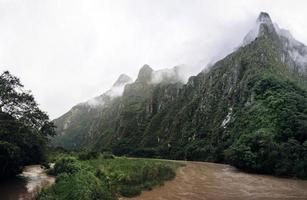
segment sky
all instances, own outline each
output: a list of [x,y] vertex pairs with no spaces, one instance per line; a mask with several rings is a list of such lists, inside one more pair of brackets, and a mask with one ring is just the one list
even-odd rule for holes
[[148,64],[155,70],[172,67],[178,65],[184,65],[188,67],[188,74],[195,74],[208,65],[222,58],[239,46],[243,38],[252,27],[260,11],[267,11],[271,16],[272,20],[282,28],[288,29],[297,40],[307,44],[307,1],[301,0],[279,1],[271,0],[169,0],[5,0],[0,0],[0,72],[7,70],[20,78],[26,89],[30,89],[41,109],[47,112],[53,120],[68,111],[71,107],[78,103],[83,102],[106,91],[110,87],[120,74],[124,73],[135,79],[139,70],[144,64]]

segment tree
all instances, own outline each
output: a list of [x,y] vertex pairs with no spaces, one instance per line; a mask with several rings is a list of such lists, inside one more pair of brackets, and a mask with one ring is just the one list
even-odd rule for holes
[[48,141],[48,137],[55,135],[55,127],[46,113],[40,110],[30,91],[25,90],[19,79],[10,74],[7,70],[0,75],[0,178],[13,175],[19,172],[24,165],[42,162],[44,159],[45,148]]
[[33,95],[29,91],[25,90],[23,86],[18,78],[12,75],[7,71],[6,71],[1,74],[0,79],[0,111],[8,114],[31,128],[41,131],[45,136],[49,135],[53,136],[55,133],[53,124],[49,120],[49,118],[47,114],[39,109],[37,104],[34,99]]

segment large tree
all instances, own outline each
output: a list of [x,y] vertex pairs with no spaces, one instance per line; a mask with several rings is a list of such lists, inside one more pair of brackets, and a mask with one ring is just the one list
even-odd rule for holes
[[38,105],[35,101],[33,96],[29,91],[25,90],[19,79],[11,74],[7,70],[0,75],[0,178],[1,178],[13,175],[19,172],[24,165],[38,163],[44,161],[44,154],[46,145],[49,137],[55,135],[54,126],[47,114],[39,109]]

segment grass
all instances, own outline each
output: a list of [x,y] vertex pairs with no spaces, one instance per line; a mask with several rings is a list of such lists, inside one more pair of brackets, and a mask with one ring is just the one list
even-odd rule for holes
[[175,172],[179,164],[171,162],[146,159],[115,158],[117,159],[100,159],[90,160],[85,163],[93,167],[98,170],[98,173],[104,174],[110,181],[111,184],[118,193],[123,196],[130,197],[135,196],[140,194],[142,190],[149,190],[153,187],[157,185],[161,185],[165,181],[173,179],[176,175]]
[[[57,161],[56,162],[54,169],[50,170],[50,173],[56,176],[56,183],[49,188],[45,189],[37,196],[37,200],[66,200],[70,199],[79,200],[92,200],[96,199],[109,200],[115,200],[120,196],[131,197],[139,195],[142,190],[151,190],[153,187],[162,185],[165,181],[173,179],[176,174],[176,170],[181,164],[168,161],[145,159],[135,159],[123,157],[115,157],[102,155],[98,154],[97,158],[83,159],[78,159],[80,156],[73,154],[63,154],[61,155],[57,155],[52,159]],[[84,158],[84,155],[80,157]]]

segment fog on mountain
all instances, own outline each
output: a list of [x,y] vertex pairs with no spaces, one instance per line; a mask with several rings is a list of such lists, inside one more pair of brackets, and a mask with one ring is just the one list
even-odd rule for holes
[[[54,121],[57,126],[59,136],[55,138],[54,144],[67,148],[78,149],[91,146],[95,149],[108,149],[118,155],[125,155],[222,162],[230,163],[243,170],[280,175],[306,176],[304,169],[307,163],[304,156],[306,141],[306,93],[303,86],[306,82],[306,65],[302,58],[306,58],[306,46],[294,39],[288,31],[281,29],[273,23],[268,13],[261,12],[258,17],[253,28],[244,38],[241,46],[228,55],[197,75],[185,80],[180,66],[156,71],[146,64],[140,69],[138,76],[134,82],[127,81],[122,87],[123,91],[115,98],[108,97],[108,103],[99,108],[83,108],[85,104],[75,106],[70,111]],[[297,155],[288,155],[289,146],[298,153]],[[112,88],[100,97],[108,96]],[[81,120],[83,124],[82,128],[77,128]],[[97,96],[94,100],[103,102]]]
[[295,199],[307,198],[306,193],[307,182],[299,179],[307,179],[307,46],[295,39],[288,30],[280,28],[266,12],[260,12],[253,26],[242,39],[239,45],[230,52],[226,43],[223,51],[206,66],[200,64],[197,68],[199,72],[193,75],[189,65],[180,64],[156,70],[154,66],[144,63],[134,79],[125,74],[121,74],[109,89],[96,96],[75,105],[67,112],[51,121],[46,113],[40,110],[30,91],[25,90],[19,79],[6,70],[0,76],[0,179],[8,178],[4,185],[0,185],[0,198],[5,194],[4,199],[12,199],[11,193],[6,191],[13,190],[14,199],[27,198],[41,200],[57,199],[70,200],[96,199],[113,200],[137,196],[141,199],[262,199],[266,198]]

